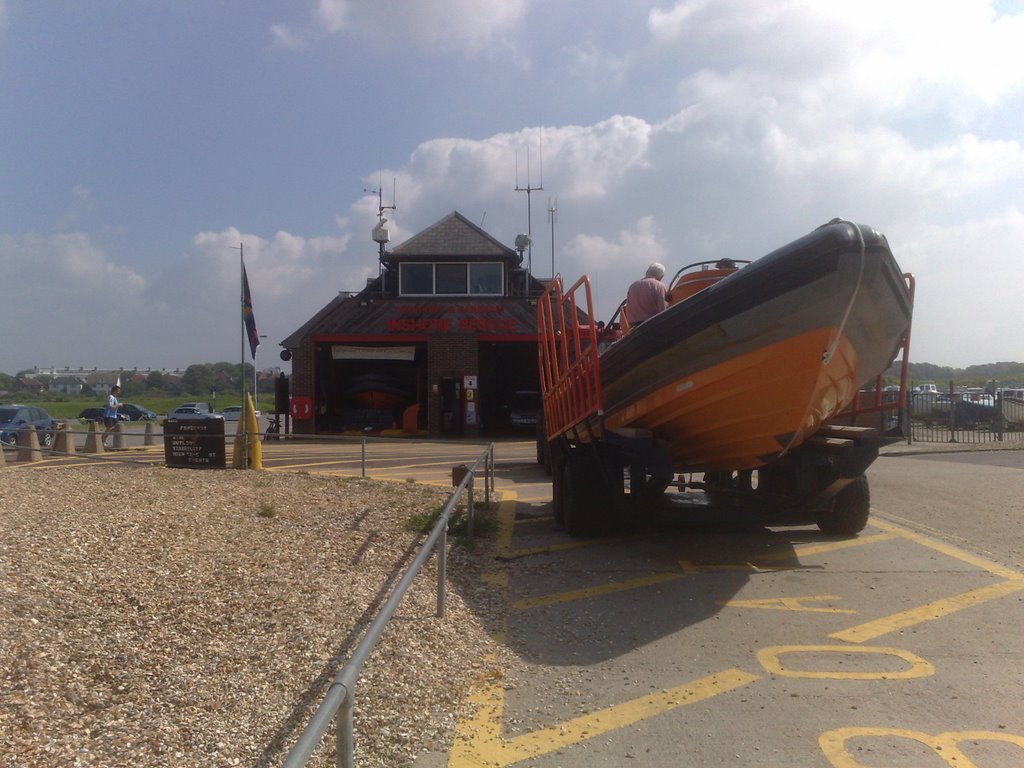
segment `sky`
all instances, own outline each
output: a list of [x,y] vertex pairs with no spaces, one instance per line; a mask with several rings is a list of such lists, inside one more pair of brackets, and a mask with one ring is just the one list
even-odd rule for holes
[[0,0],[0,373],[49,366],[146,370],[245,358],[239,308],[239,246],[243,247],[260,344],[257,367],[280,365],[280,343],[341,291],[359,291],[379,270],[372,237],[381,189],[393,247],[456,210],[508,246],[529,229],[534,243],[528,260],[536,277],[590,275],[599,319],[610,317],[629,284],[654,260],[674,270],[702,259],[759,257],[840,216],[884,232],[902,269],[915,275],[917,290],[910,360],[953,366],[1024,360],[1021,299],[1024,267],[1024,0],[729,0],[375,0],[173,0]]

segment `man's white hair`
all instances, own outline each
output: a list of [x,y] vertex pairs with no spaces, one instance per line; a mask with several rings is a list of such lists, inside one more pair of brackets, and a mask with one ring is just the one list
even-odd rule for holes
[[649,277],[653,277],[659,280],[663,277],[666,271],[663,264],[656,262],[650,264],[645,274]]

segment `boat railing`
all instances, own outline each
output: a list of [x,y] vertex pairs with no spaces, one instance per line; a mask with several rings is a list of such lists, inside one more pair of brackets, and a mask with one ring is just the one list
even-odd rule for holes
[[749,260],[720,259],[716,260],[696,262],[685,266],[678,270],[670,282],[666,295],[667,303],[671,305],[690,297],[735,272],[741,267],[751,263]]
[[[563,292],[561,276],[556,276],[538,300],[539,369],[545,427],[548,439],[572,429],[586,419],[603,412],[599,366],[597,328],[593,321],[591,289],[588,277],[584,276]],[[580,323],[581,311],[585,311],[586,323]]]

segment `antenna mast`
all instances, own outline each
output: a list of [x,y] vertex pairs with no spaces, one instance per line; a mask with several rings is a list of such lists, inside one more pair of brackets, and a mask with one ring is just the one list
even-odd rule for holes
[[384,210],[397,210],[396,202],[395,181],[393,178],[392,204],[388,206],[383,205],[382,194],[382,185],[380,182],[376,190],[364,189],[364,192],[376,193],[378,197],[378,224],[373,228],[371,236],[373,240],[378,243],[379,249],[379,276],[382,274],[385,251],[385,246],[390,238],[390,234],[385,225],[388,220],[384,215]]
[[553,204],[551,198],[549,198],[548,205],[548,219],[550,224],[551,236],[551,278],[554,278],[555,274],[555,224],[557,220],[557,198],[555,198]]
[[541,175],[540,184],[534,188],[531,184],[529,146],[527,146],[527,153],[526,164],[527,178],[526,187],[520,187],[519,182],[519,174],[518,151],[516,157],[516,184],[515,191],[520,192],[526,192],[527,196],[528,222],[528,230],[527,235],[529,239],[528,248],[528,273],[532,275],[532,214],[531,193],[534,191],[543,191],[542,133],[541,131],[541,158],[540,162],[541,166]]

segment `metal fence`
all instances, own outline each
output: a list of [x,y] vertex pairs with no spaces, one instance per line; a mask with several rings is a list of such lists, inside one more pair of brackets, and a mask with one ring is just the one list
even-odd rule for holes
[[354,741],[353,712],[355,701],[355,688],[364,664],[371,654],[384,629],[416,576],[436,549],[438,554],[437,579],[437,616],[444,617],[446,575],[447,531],[450,517],[463,493],[467,493],[467,515],[468,533],[472,537],[474,512],[473,497],[474,478],[483,468],[485,502],[489,502],[494,480],[493,443],[490,443],[472,464],[453,467],[453,483],[455,487],[426,540],[371,624],[346,665],[339,671],[313,716],[282,764],[284,768],[302,768],[320,745],[332,722],[336,724],[336,765],[340,768],[354,768]]
[[1024,402],[1005,397],[1000,394],[969,393],[911,392],[904,422],[910,425],[908,437],[909,442],[987,443],[994,442],[1016,442],[1024,440]]

